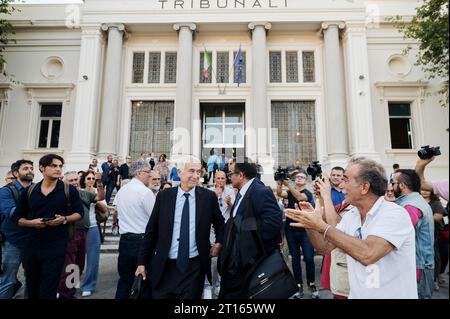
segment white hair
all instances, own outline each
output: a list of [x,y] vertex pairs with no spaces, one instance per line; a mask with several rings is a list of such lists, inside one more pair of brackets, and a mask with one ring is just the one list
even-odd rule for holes
[[190,155],[184,155],[174,160],[174,162],[178,171],[180,171],[184,170],[187,164],[191,164],[193,163],[202,165],[200,159],[194,156]]

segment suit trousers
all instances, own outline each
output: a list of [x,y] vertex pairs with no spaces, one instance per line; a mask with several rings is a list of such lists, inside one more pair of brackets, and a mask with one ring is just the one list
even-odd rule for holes
[[176,265],[176,260],[172,259],[167,259],[164,272],[157,286],[153,288],[152,295],[153,299],[201,299],[202,295],[205,278],[205,273],[202,271],[199,257],[190,258],[188,269],[185,273],[180,272]]
[[134,282],[135,276],[135,272],[137,268],[138,264],[138,256],[139,250],[143,236],[143,234],[126,233],[121,235],[119,244],[118,269],[119,278],[115,295],[115,299],[129,299],[131,295],[131,290]]
[[25,248],[23,263],[25,271],[26,284],[27,294],[29,299],[56,299],[57,289],[59,281],[64,264],[66,254],[67,242],[56,243],[53,247],[45,247],[37,249]]

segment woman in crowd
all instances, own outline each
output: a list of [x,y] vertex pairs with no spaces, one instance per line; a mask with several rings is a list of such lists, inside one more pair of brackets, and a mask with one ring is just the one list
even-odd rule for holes
[[163,183],[167,181],[168,180],[169,172],[169,164],[166,160],[167,156],[165,154],[161,154],[157,163],[156,164],[154,169],[161,175],[161,182]]
[[[106,214],[107,214],[107,209],[106,202],[104,199],[102,202],[98,202],[95,204],[90,204],[89,211],[90,228],[89,228],[87,236],[86,249],[87,255],[86,272],[84,282],[81,287],[82,297],[89,297],[95,289],[98,275],[100,255],[101,239],[101,231],[100,226],[97,222],[96,213],[96,208]],[[80,183],[81,188],[89,192],[97,193],[96,187],[94,189],[95,177],[93,172],[87,171],[82,177]]]

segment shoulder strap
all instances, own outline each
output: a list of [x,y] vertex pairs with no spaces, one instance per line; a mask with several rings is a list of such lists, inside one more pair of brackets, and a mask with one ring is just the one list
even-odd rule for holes
[[29,200],[33,191],[35,188],[37,184],[33,184],[28,188],[27,195],[27,199]]
[[16,204],[17,205],[19,198],[19,192],[17,188],[11,183],[6,185],[7,188],[10,189],[11,192],[13,196],[13,198]]
[[64,182],[63,181],[64,185],[64,191],[66,199],[66,203],[68,211],[68,214],[71,207],[70,192],[70,185],[68,183]]

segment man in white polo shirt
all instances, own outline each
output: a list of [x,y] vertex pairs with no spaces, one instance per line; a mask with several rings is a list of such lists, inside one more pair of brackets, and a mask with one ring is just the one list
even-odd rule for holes
[[405,209],[393,203],[385,201],[383,197],[387,186],[386,174],[383,167],[375,161],[360,158],[351,160],[345,171],[344,178],[344,189],[346,193],[346,202],[356,207],[344,215],[339,224],[335,227],[328,224],[323,220],[323,208],[314,209],[307,203],[300,203],[300,210],[287,210],[286,216],[299,222],[292,225],[306,228],[310,239],[314,247],[322,253],[329,253],[336,247],[342,249],[347,255],[350,290],[349,298],[370,299],[418,299],[415,264],[415,233],[408,214]]
[[146,227],[151,215],[156,198],[152,191],[148,187],[150,183],[150,175],[151,169],[149,163],[141,160],[132,163],[130,167],[129,174],[133,179],[121,188],[116,195],[114,200],[114,204],[117,208],[118,214],[120,236],[118,264],[119,279],[115,299],[130,299],[131,289],[135,278],[134,274],[137,267],[137,259],[141,241],[145,232]]

